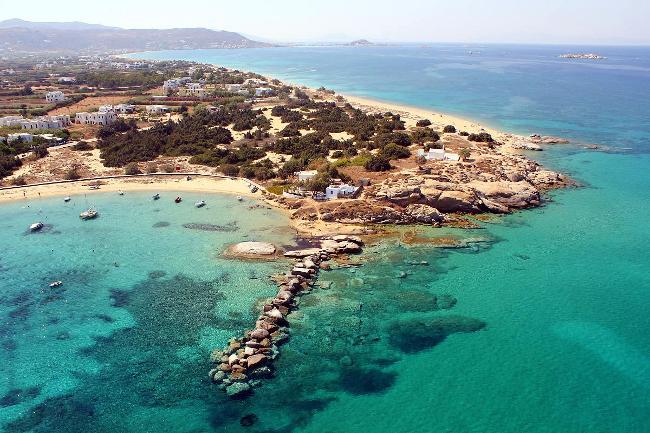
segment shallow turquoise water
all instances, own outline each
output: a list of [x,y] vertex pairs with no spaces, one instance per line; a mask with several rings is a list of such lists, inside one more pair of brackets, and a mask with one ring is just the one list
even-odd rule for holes
[[[87,203],[81,197],[69,208],[58,199],[0,206],[0,242],[11,247],[0,251],[0,302],[2,350],[0,416],[7,431],[64,432],[76,431],[271,432],[650,432],[650,340],[649,289],[650,200],[648,100],[647,48],[602,50],[615,64],[566,64],[553,59],[555,47],[523,47],[512,60],[512,51],[486,51],[493,59],[467,57],[462,46],[425,53],[383,47],[366,50],[325,49],[161,53],[160,58],[224,59],[223,63],[304,82],[473,116],[524,132],[536,130],[633,150],[628,153],[585,152],[561,146],[531,156],[578,179],[583,187],[554,192],[544,207],[496,219],[479,230],[428,230],[423,235],[475,239],[462,249],[446,249],[388,241],[366,248],[363,267],[320,274],[330,289],[318,289],[302,298],[300,310],[292,317],[291,339],[278,361],[278,375],[246,401],[229,401],[207,381],[207,352],[250,325],[256,300],[275,291],[264,275],[284,269],[285,264],[253,264],[219,260],[218,253],[224,244],[241,239],[268,239],[287,244],[293,241],[282,216],[265,209],[250,209],[228,197],[209,197],[209,209],[195,210],[189,193],[181,207],[164,198],[154,205],[145,194],[92,196],[103,214],[98,220],[81,223],[76,216]],[[181,227],[185,223],[227,224],[236,220],[238,232],[197,232]],[[37,218],[54,225],[54,232],[24,236],[24,229]],[[422,66],[443,55],[435,74],[422,78]],[[62,293],[40,289],[53,278],[65,280]],[[239,419],[250,413],[259,418],[252,427],[241,427]],[[162,220],[171,225],[153,229]]]

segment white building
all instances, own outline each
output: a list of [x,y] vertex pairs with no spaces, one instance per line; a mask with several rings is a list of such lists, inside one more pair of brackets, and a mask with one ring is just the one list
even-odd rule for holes
[[245,80],[245,85],[256,86],[267,86],[268,84],[268,82],[264,80],[253,78]]
[[255,96],[257,97],[270,96],[273,94],[273,89],[266,87],[259,87],[255,89]]
[[65,128],[71,124],[70,115],[57,115],[55,116],[43,116],[33,119],[24,119],[20,124],[23,129],[31,130],[38,129],[54,129]]
[[418,149],[418,156],[423,157],[427,160],[444,160],[459,161],[460,159],[459,155],[454,153],[450,153],[445,151],[444,147],[441,149],[435,149],[431,148],[427,153],[422,149]]
[[0,127],[7,127],[20,126],[21,124],[25,119],[21,116],[7,116],[3,117],[0,117]]
[[133,113],[135,110],[135,106],[130,104],[118,104],[116,105],[104,105],[99,107],[98,110],[100,112],[107,112],[111,111],[117,113],[124,114]]
[[167,94],[178,89],[181,85],[179,79],[168,79],[170,80],[165,80],[163,84],[163,91],[166,95]]
[[72,84],[76,82],[76,78],[75,77],[63,76],[64,77],[59,77],[57,81],[62,84]]
[[300,171],[295,173],[295,174],[300,182],[304,182],[308,181],[312,179],[318,174],[317,170],[310,170],[306,171]]
[[170,110],[167,106],[161,105],[148,105],[144,108],[146,108],[147,113],[154,114],[159,114],[166,113]]
[[63,92],[61,91],[54,91],[50,92],[46,92],[46,102],[51,103],[56,103],[65,101],[65,96]]
[[225,86],[225,90],[229,92],[236,93],[242,90],[243,85],[241,84],[226,84]]
[[101,112],[84,112],[76,113],[75,122],[80,124],[101,125],[109,125],[117,120],[117,114],[113,111]]
[[329,200],[341,198],[352,198],[356,195],[360,188],[351,185],[345,184],[341,184],[339,185],[331,185],[326,188],[325,196]]
[[207,96],[207,90],[199,83],[189,83],[184,87],[179,90],[179,95],[184,96],[189,96],[203,98]]
[[12,133],[14,134],[9,134],[7,138],[7,142],[10,143],[14,141],[20,140],[24,142],[31,143],[33,140],[34,135],[27,133]]

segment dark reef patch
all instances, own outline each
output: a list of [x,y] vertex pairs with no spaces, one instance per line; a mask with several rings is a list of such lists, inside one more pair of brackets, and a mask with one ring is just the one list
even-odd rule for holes
[[116,320],[111,317],[111,316],[104,314],[99,314],[94,317],[96,317],[101,320],[107,323],[112,323]]
[[115,289],[112,289],[110,296],[112,306],[118,308],[122,308],[128,306],[130,299],[130,293],[127,291]]
[[167,272],[160,270],[156,270],[148,273],[148,277],[151,279],[156,279],[165,277],[167,274]]
[[380,393],[385,391],[395,383],[397,374],[393,372],[385,372],[381,370],[373,368],[362,368],[352,367],[350,368],[345,368],[341,370],[339,379],[341,388],[348,393],[355,395],[360,395]]
[[224,225],[218,225],[203,223],[189,223],[183,224],[183,227],[188,229],[205,231],[224,232],[234,232],[240,229],[239,228],[236,222],[231,222]]
[[12,389],[0,398],[0,407],[7,407],[16,405],[32,399],[36,397],[40,394],[41,390],[39,387],[31,387],[26,389]]
[[166,221],[161,221],[156,223],[155,223],[151,226],[154,228],[161,228],[168,227],[172,224]]
[[393,322],[388,328],[390,344],[405,353],[416,353],[437,345],[443,341],[450,335],[456,333],[468,333],[475,332],[482,329],[486,326],[485,322],[477,319],[460,316],[443,316],[427,319],[417,319],[398,321]]
[[240,418],[240,425],[244,427],[249,427],[253,425],[258,421],[258,417],[254,413],[250,413],[250,414],[245,415]]

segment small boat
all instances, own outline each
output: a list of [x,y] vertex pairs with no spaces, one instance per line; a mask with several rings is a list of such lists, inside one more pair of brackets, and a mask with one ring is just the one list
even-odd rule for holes
[[176,202],[174,203],[179,203],[183,200],[182,199],[179,195],[178,197],[176,197],[174,201]]
[[91,190],[99,190],[100,188],[100,186],[98,185],[92,185],[88,188]]
[[71,201],[71,197],[68,196],[64,198],[64,202],[69,202]]
[[97,217],[98,216],[98,212],[94,209],[90,208],[89,209],[85,211],[80,213],[80,218],[83,220],[93,219]]
[[158,194],[153,195],[152,198],[154,200],[156,200],[160,199],[160,194],[156,193]]
[[241,196],[237,196],[237,200],[241,202],[242,200],[243,202],[243,197]]
[[206,205],[206,202],[202,200],[201,200],[197,202],[196,201],[195,206],[198,208],[200,208]]
[[123,196],[124,194],[125,193],[121,190],[119,190],[118,193],[118,195]]
[[49,286],[50,288],[54,288],[59,287],[63,284],[62,281],[55,281],[49,284]]
[[253,193],[257,192],[260,189],[257,186],[253,185],[251,185],[250,190]]
[[41,230],[44,226],[45,225],[41,222],[37,222],[30,225],[30,231],[34,232],[37,231]]

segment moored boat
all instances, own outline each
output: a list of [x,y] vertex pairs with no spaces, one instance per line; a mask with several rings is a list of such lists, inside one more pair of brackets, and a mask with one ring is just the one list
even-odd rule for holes
[[89,208],[89,209],[80,213],[80,218],[83,220],[93,219],[97,217],[98,216],[98,212],[94,209],[93,208]]
[[202,200],[201,200],[197,202],[196,201],[195,206],[198,208],[200,208],[206,205],[206,202]]
[[243,202],[243,197],[241,196],[237,196],[237,200],[241,202],[242,200]]
[[174,201],[176,202],[174,203],[179,203],[183,200],[182,199],[179,195],[178,197],[176,197]]
[[55,281],[49,284],[50,289],[51,288],[55,288],[61,286],[63,284],[62,281]]
[[153,195],[152,198],[153,200],[157,200],[160,199],[160,194],[157,193]]
[[68,196],[64,198],[64,202],[70,202],[71,198],[71,197]]
[[121,190],[119,190],[118,193],[118,195],[123,196],[124,194],[125,193]]
[[37,231],[41,230],[44,226],[45,225],[41,222],[37,222],[30,225],[30,231],[34,232]]

